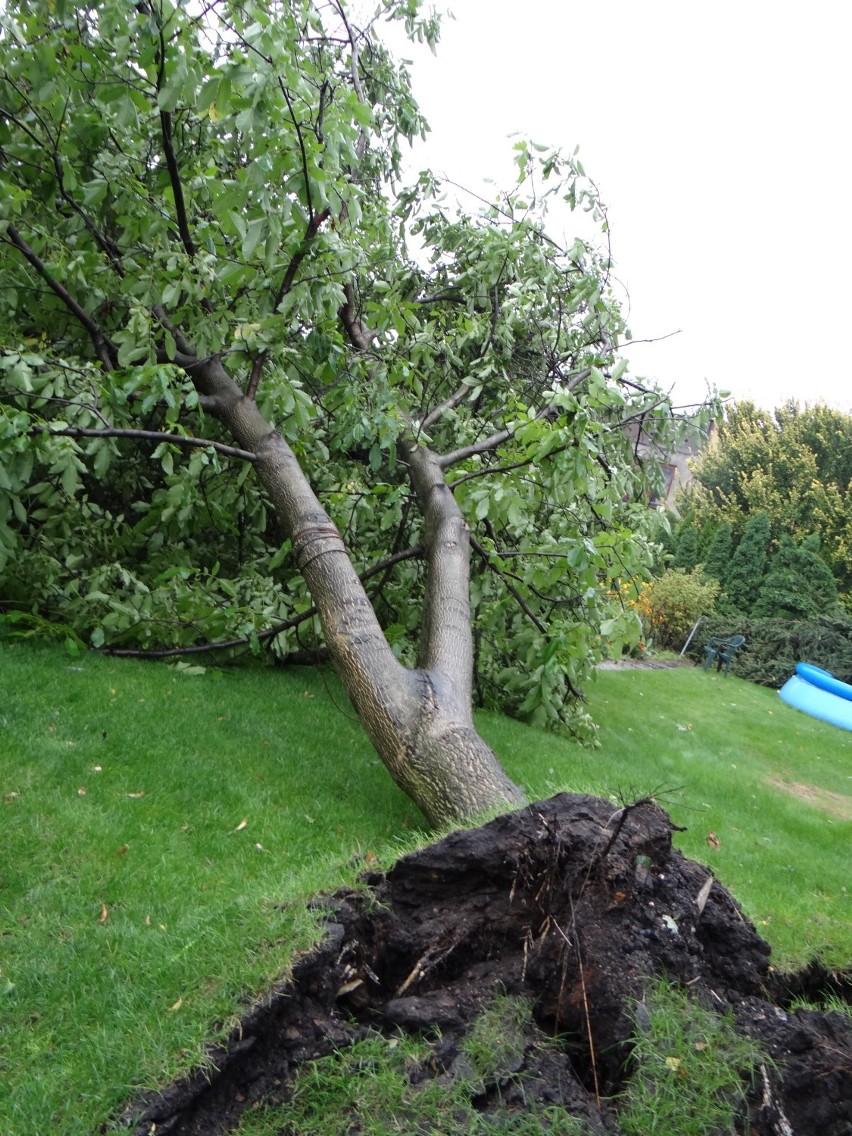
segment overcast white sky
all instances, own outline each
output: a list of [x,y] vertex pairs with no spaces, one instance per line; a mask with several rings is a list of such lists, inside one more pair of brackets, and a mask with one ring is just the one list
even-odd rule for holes
[[657,344],[636,344],[628,350],[633,373],[655,378],[683,403],[702,397],[708,382],[769,409],[790,398],[852,410],[852,372],[846,355],[852,290],[852,192],[850,60],[852,8],[848,0],[737,0],[633,0],[448,0],[456,19],[446,19],[437,58],[406,45],[402,53],[413,60],[413,89],[433,131],[412,160],[479,191],[485,179],[510,186],[512,132],[570,151],[576,145],[608,208],[617,275],[629,288],[632,332],[637,339],[682,333]]

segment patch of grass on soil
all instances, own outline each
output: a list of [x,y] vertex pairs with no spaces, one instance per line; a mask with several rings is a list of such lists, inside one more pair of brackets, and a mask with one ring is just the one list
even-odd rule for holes
[[625,1136],[710,1136],[734,1130],[734,1121],[747,1111],[746,1088],[766,1059],[755,1042],[737,1033],[729,1018],[698,1006],[686,992],[661,980],[649,988],[643,1001],[635,1007],[636,1030],[632,1056],[633,1069],[629,1088],[619,1103],[619,1124]]
[[[364,1136],[396,1136],[400,1133],[449,1136],[582,1136],[586,1129],[563,1108],[536,1101],[533,1078],[521,1072],[525,1051],[534,1044],[539,1050],[555,1044],[535,1027],[529,1005],[520,998],[499,998],[478,1017],[463,1042],[450,1070],[441,1073],[433,1041],[402,1034],[390,1038],[377,1033],[306,1066],[296,1081],[291,1100],[281,1107],[267,1107],[245,1116],[238,1130],[241,1136],[344,1136],[356,1131]],[[502,1108],[502,1093],[512,1084],[524,1091],[524,1109]]]

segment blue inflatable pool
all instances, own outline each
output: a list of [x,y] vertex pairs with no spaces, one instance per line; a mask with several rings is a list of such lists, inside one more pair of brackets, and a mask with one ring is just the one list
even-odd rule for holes
[[788,705],[839,727],[852,731],[852,685],[844,683],[827,671],[811,664],[801,662],[796,665],[796,672],[779,691],[779,695]]

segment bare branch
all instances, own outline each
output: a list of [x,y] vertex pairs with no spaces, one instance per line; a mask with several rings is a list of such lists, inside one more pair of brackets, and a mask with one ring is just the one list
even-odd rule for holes
[[514,431],[510,429],[505,429],[486,438],[446,454],[440,455],[437,459],[439,467],[444,470],[470,457],[491,451],[514,436]]
[[98,357],[106,371],[112,371],[116,354],[114,345],[110,343],[100,327],[63,285],[50,274],[44,262],[20,234],[14,225],[9,224],[6,229],[8,239],[20,252],[63,303],[67,309],[87,331],[91,339]]
[[359,351],[366,352],[370,350],[374,333],[362,323],[357,314],[357,302],[353,284],[349,280],[344,287],[346,302],[339,310],[340,317],[349,338],[353,345]]
[[420,423],[420,430],[425,431],[447,410],[455,408],[464,398],[469,392],[471,388],[466,384],[462,384],[455,392],[442,402],[433,408]]
[[66,427],[53,429],[48,425],[37,425],[30,430],[31,434],[48,434],[52,436],[83,437],[120,437],[171,443],[192,448],[211,448],[224,456],[237,458],[254,463],[258,459],[252,452],[202,438],[148,430],[104,427],[99,428]]
[[657,343],[673,337],[682,334],[682,329],[678,329],[660,336],[638,339],[630,339],[618,344],[618,350],[620,351],[638,344]]

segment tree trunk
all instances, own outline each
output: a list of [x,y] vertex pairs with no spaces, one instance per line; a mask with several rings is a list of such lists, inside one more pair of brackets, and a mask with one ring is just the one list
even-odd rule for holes
[[292,544],[294,558],[313,596],[333,663],[367,733],[394,780],[436,826],[523,803],[523,794],[507,777],[495,755],[474,729],[471,707],[472,645],[468,591],[468,530],[434,455],[413,443],[403,448],[417,498],[425,517],[427,575],[420,667],[412,672],[399,663],[388,644],[339,533],[312,490],[292,450],[280,435],[272,431],[252,400],[246,398],[216,359],[187,367],[201,393],[203,406],[226,426],[240,446],[257,454],[256,471]]

